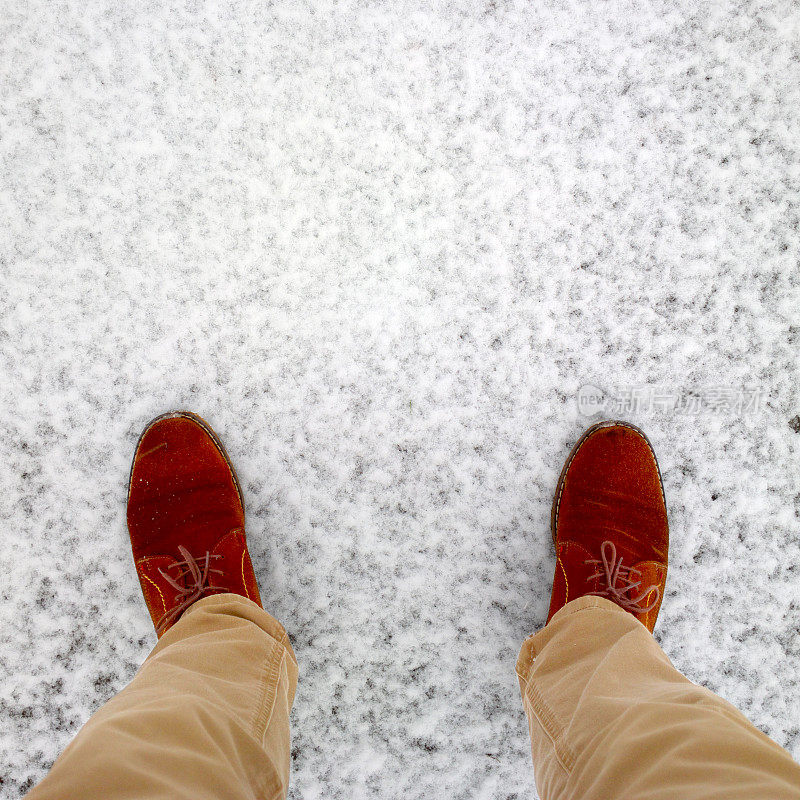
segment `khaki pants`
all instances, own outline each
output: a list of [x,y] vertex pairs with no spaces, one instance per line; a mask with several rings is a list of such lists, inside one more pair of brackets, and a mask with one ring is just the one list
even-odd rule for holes
[[[681,677],[641,623],[605,599],[586,596],[567,604],[544,629],[524,642],[517,668],[530,728],[537,783],[542,800],[635,800],[720,798],[726,800],[800,798],[800,770],[787,753],[761,733],[728,703]],[[201,599],[163,636],[130,685],[97,712],[58,759],[48,776],[28,795],[29,800],[80,798],[87,800],[239,800],[271,800],[285,796],[289,774],[289,715],[297,680],[297,663],[282,626],[250,600],[228,594]]]
[[272,800],[285,797],[289,776],[289,713],[294,697],[298,674],[296,660],[283,627],[255,603],[239,595],[221,594],[199,600],[163,635],[130,684],[92,716],[54,765],[47,777],[27,795],[29,800],[47,798],[66,800]]
[[604,598],[585,596],[566,604],[541,631],[525,641],[516,666],[530,729],[537,787],[543,800],[706,800],[779,800],[800,798],[800,768],[785,751],[758,730],[730,704],[679,674],[645,627],[632,616]]

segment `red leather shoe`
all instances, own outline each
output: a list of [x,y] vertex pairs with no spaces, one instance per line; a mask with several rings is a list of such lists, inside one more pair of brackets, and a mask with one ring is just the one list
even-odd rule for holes
[[127,518],[134,560],[144,596],[159,639],[197,599],[208,595],[228,592],[242,595],[262,605],[245,538],[243,500],[240,485],[225,449],[217,436],[203,419],[189,412],[181,411],[162,415],[149,423],[139,439],[132,464],[128,495]]
[[606,421],[590,427],[581,437],[569,455],[558,482],[551,515],[551,525],[557,559],[548,622],[565,603],[584,595],[604,596],[632,614],[652,632],[663,597],[668,561],[668,521],[662,481],[653,448],[642,431],[626,422]]

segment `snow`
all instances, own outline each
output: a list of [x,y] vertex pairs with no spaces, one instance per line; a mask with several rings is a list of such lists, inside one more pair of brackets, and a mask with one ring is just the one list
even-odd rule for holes
[[291,799],[535,797],[527,731],[513,668],[521,641],[545,619],[553,566],[548,526],[552,494],[564,457],[589,420],[577,413],[578,389],[589,384],[616,395],[636,386],[690,392],[716,387],[759,387],[765,399],[752,413],[636,411],[625,416],[648,432],[662,465],[672,530],[668,591],[655,635],[678,668],[736,704],[764,731],[800,759],[800,491],[798,405],[800,9],[794,2],[567,0],[231,3],[6,0],[0,20],[0,589],[0,753],[2,798],[16,798],[41,777],[91,713],[129,681],[155,641],[132,566],[123,510],[130,457],[143,424],[163,411],[185,407],[207,417],[227,444],[246,492],[249,540],[265,604],[290,632],[302,669],[295,707]]

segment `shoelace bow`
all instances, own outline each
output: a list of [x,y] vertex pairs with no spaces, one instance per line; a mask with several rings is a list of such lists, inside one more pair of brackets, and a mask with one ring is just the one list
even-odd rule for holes
[[[175,562],[166,568],[171,569],[178,567],[186,567],[176,579],[159,568],[159,573],[178,593],[179,604],[164,614],[156,624],[156,631],[160,634],[190,606],[203,595],[219,592],[228,592],[228,588],[211,585],[207,582],[212,573],[223,574],[223,570],[210,568],[210,560],[222,558],[221,554],[211,554],[207,551],[203,559],[204,563],[202,571],[197,561],[185,547],[178,545],[178,549],[184,560]],[[189,581],[181,583],[187,576],[191,576]]]
[[[641,572],[631,567],[623,566],[623,559],[616,560],[616,548],[613,542],[607,540],[601,544],[601,559],[590,559],[585,561],[586,564],[594,564],[599,571],[588,577],[587,581],[600,577],[605,578],[606,587],[601,590],[588,594],[606,597],[630,612],[639,613],[646,613],[653,609],[658,604],[660,596],[660,588],[656,585],[652,585],[643,591],[635,599],[629,595],[641,585]],[[638,604],[654,591],[656,592],[655,598],[647,607],[642,607]],[[640,576],[638,581],[633,580],[634,576]],[[608,548],[609,554],[605,554]]]

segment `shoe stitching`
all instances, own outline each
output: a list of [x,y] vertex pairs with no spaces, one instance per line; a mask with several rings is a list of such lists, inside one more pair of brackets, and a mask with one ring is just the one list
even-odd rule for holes
[[[654,625],[661,603],[657,607],[648,611],[645,616],[644,623],[648,630],[651,628],[650,621],[650,615],[654,614]],[[657,575],[663,567],[660,563],[654,562],[657,568]],[[649,604],[649,599],[653,592],[652,590],[645,599],[647,604]],[[663,579],[661,575],[659,575],[659,579]],[[663,596],[661,600],[663,603]]]
[[[218,541],[214,548],[213,552],[217,553],[220,546],[224,540],[230,537],[236,538],[241,537],[244,541],[244,549],[242,553],[241,570],[241,574],[242,582],[246,598],[250,600],[253,600],[249,592],[245,575],[246,569],[246,560],[248,557],[248,553],[244,531],[240,527],[232,530]],[[251,567],[252,570],[252,562]]]
[[566,570],[561,559],[561,555],[565,553],[570,547],[578,548],[584,552],[587,556],[591,557],[591,553],[582,545],[578,543],[569,540],[558,546],[557,553],[557,565],[561,568],[565,583],[565,595],[564,606],[569,602],[569,585]]
[[569,585],[567,577],[566,571],[559,555],[557,557],[557,561],[562,571],[564,578],[566,590],[565,588],[565,605],[568,601],[569,595]]
[[164,596],[160,588],[149,576],[142,572],[142,577],[154,586],[158,593],[160,597],[164,611],[166,613],[166,604]]
[[242,581],[245,592],[248,599],[252,599],[249,594],[247,586],[247,582],[245,578],[245,561],[247,554],[247,550],[245,549],[242,554],[241,570],[242,574]]

